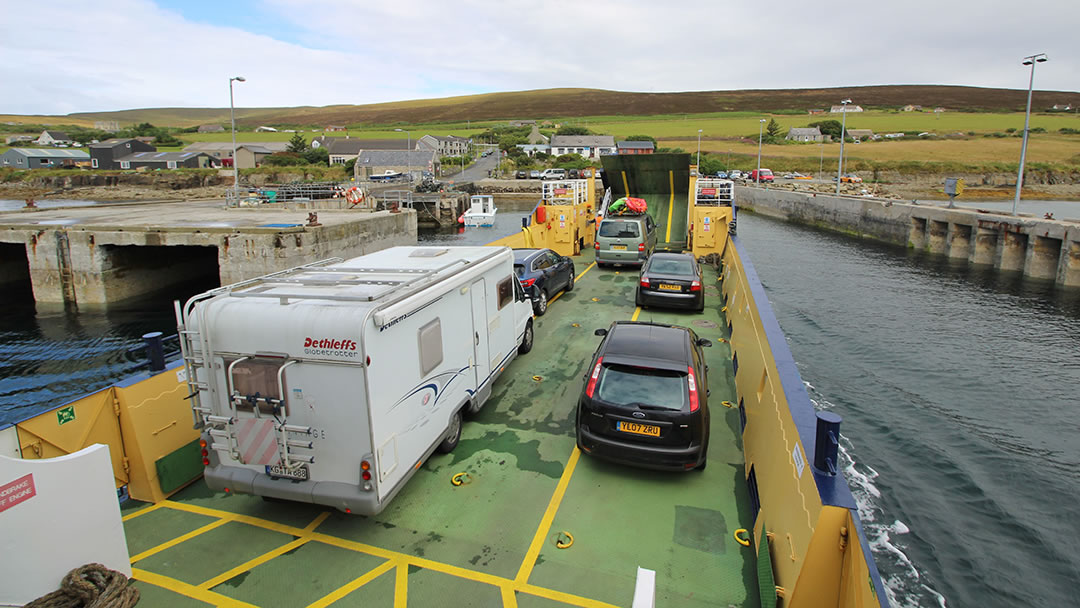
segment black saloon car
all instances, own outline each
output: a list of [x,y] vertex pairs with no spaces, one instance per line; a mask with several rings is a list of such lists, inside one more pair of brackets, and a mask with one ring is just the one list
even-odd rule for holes
[[595,334],[604,336],[584,379],[585,385],[579,400],[576,417],[577,445],[582,452],[608,460],[652,469],[685,471],[705,468],[709,436],[708,388],[702,347],[711,346],[711,342],[700,338],[689,328],[663,324],[625,321],[616,321],[606,330],[598,329]]
[[515,272],[525,291],[531,298],[535,314],[540,317],[546,313],[549,299],[560,290],[570,291],[574,288],[575,272],[573,261],[568,257],[562,256],[549,249],[517,249],[513,250]]
[[700,312],[704,307],[704,294],[702,286],[702,272],[693,255],[681,253],[653,253],[642,268],[635,300],[637,306],[656,306],[688,309]]

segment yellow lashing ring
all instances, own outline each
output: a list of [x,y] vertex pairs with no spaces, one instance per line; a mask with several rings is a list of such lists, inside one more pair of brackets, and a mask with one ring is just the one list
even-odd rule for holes
[[531,378],[536,382],[540,382],[543,380],[542,376],[536,375],[535,375]]
[[[560,549],[564,549],[568,548],[572,546],[574,542],[574,538],[568,531],[563,531],[559,533],[556,539],[556,547]],[[564,536],[568,539],[565,543],[562,538]]]
[[725,312],[729,309],[727,308],[729,307],[725,306],[721,308],[721,312]]
[[461,472],[452,476],[451,481],[452,486],[458,486],[465,485],[471,482],[471,476],[466,472]]
[[722,401],[721,404],[722,405],[727,408],[733,408],[734,404],[732,402],[728,401]]
[[[738,529],[734,531],[734,537],[737,542],[741,545],[745,547],[749,547],[750,543],[748,531],[745,529]],[[748,535],[746,540],[740,537],[740,533]]]

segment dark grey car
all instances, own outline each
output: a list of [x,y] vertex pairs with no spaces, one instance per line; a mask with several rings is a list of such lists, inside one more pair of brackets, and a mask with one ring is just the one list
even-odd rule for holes
[[704,307],[704,298],[702,272],[693,255],[685,253],[662,253],[654,253],[642,268],[636,296],[636,306],[658,306],[676,308],[684,308],[700,312]]

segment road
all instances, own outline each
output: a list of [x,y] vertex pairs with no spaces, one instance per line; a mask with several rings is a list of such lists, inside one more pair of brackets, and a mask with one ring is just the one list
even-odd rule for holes
[[477,162],[472,165],[467,167],[463,173],[456,173],[449,175],[444,174],[449,168],[444,166],[444,173],[443,181],[476,181],[489,177],[488,172],[489,170],[493,172],[497,166],[499,157],[498,152],[494,152],[486,157],[480,157]]

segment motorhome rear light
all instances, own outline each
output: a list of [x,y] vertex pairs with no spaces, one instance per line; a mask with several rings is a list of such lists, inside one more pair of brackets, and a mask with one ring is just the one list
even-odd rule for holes
[[204,449],[201,450],[201,455],[204,459],[205,458],[208,456],[208,450],[204,448]]
[[209,466],[210,464],[210,462],[208,458],[204,457],[203,459],[202,457],[202,464],[205,466]]
[[602,364],[602,356],[597,361],[597,362],[590,376],[585,393],[587,397],[592,398],[595,388]]
[[691,282],[690,291],[692,292],[701,291],[701,285],[700,281],[695,280]]
[[207,446],[208,445],[206,440],[204,439],[200,439],[199,444],[201,448],[206,448]]
[[370,471],[364,470],[362,473],[362,478],[364,481],[368,481],[372,478]]
[[696,412],[699,408],[699,404],[698,393],[696,385],[696,379],[694,373],[693,368],[688,366],[688,384],[689,390],[690,412]]
[[365,471],[370,470],[370,463],[365,460],[361,462],[361,469]]
[[522,281],[521,280],[522,285],[524,288],[528,288],[532,286],[535,282],[536,278],[529,278],[531,279],[526,279]]
[[638,251],[640,252],[644,252],[645,250],[645,245],[643,242],[638,244]]

